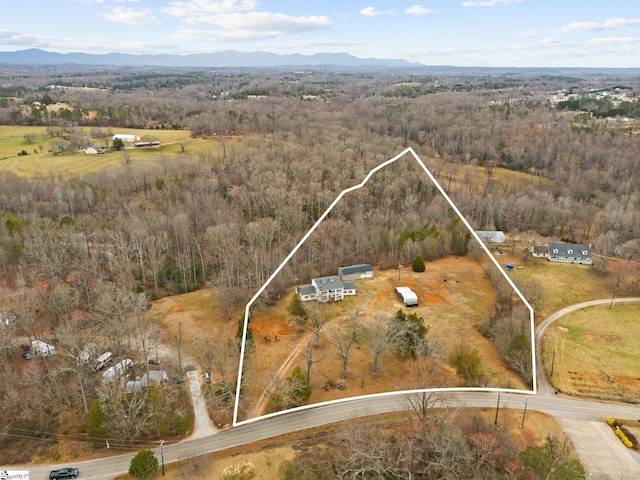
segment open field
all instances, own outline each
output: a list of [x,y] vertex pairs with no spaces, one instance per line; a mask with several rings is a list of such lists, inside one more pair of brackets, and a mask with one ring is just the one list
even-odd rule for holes
[[[523,260],[521,255],[504,254],[496,257],[500,264],[504,266],[508,263],[519,265],[525,268],[510,270],[509,274],[516,284],[526,283],[532,279],[539,287],[540,291],[533,303],[537,322],[544,320],[547,316],[567,306],[590,300],[610,297],[615,287],[616,280],[614,275],[604,273],[598,268],[594,266],[557,263],[531,257]],[[524,247],[525,245],[516,247],[516,252]],[[622,297],[623,293],[619,291],[617,295]],[[492,250],[497,249],[503,247],[492,247]],[[550,240],[542,240],[543,244]]]
[[[427,263],[426,273],[415,273],[408,267],[398,270],[375,271],[375,278],[357,281],[358,296],[346,297],[344,301],[320,306],[328,312],[329,323],[322,330],[320,348],[314,350],[314,358],[319,360],[313,365],[311,374],[312,390],[311,403],[359,395],[416,388],[432,388],[460,385],[460,380],[444,361],[453,348],[462,343],[478,349],[490,386],[527,389],[520,379],[504,366],[491,343],[476,330],[476,324],[491,315],[493,304],[492,289],[480,264],[468,258],[449,258]],[[371,351],[364,341],[355,345],[349,357],[348,379],[341,379],[341,357],[329,333],[331,329],[343,323],[349,313],[358,307],[360,322],[366,327],[372,324],[376,314],[383,313],[391,317],[400,309],[406,310],[395,294],[394,286],[408,285],[418,294],[420,306],[408,312],[421,315],[430,329],[427,336],[432,349],[432,356],[425,359],[402,359],[390,351],[385,351],[380,358],[381,373],[371,374]],[[287,366],[279,373],[287,377],[296,364],[306,371],[306,359],[294,350],[301,349],[313,338],[310,327],[301,328],[288,316],[286,309],[293,292],[276,305],[253,313],[251,327],[256,344],[250,360],[245,363],[245,389],[248,403],[253,406],[283,364]],[[342,382],[344,389],[327,387],[333,382]],[[263,408],[254,408],[251,416],[266,413]]]
[[[53,155],[50,151],[49,142],[54,139],[46,133],[46,127],[0,126],[0,172],[11,172],[24,177],[43,176],[63,176],[88,174],[104,169],[121,167],[124,159],[124,152],[107,152],[101,155],[87,155],[81,151]],[[189,130],[152,130],[119,128],[113,129],[113,133],[135,134],[139,136],[152,135],[159,139],[162,143],[161,147],[145,148],[126,147],[126,152],[129,157],[131,167],[137,164],[156,163],[165,155],[190,157],[202,154],[216,158],[221,157],[223,148],[220,141],[216,139],[191,139]],[[25,134],[34,134],[34,140],[27,143],[24,138]],[[105,140],[96,140],[96,145],[104,145]],[[17,156],[23,149],[29,155]],[[82,131],[89,135],[89,128],[85,128]]]
[[622,303],[611,306],[605,305],[586,308],[569,314],[556,322],[546,330],[544,348],[547,370],[550,374],[553,365],[552,381],[562,392],[629,401],[638,401],[640,397],[640,352],[637,340],[640,336],[640,306],[636,303]]

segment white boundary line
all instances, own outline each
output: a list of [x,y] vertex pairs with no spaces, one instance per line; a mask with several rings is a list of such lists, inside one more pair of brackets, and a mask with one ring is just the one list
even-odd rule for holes
[[[447,392],[479,391],[490,392],[501,392],[531,394],[537,394],[537,378],[535,339],[534,310],[529,303],[489,250],[488,248],[419,157],[412,148],[408,147],[399,154],[374,168],[368,173],[361,183],[343,190],[330,205],[255,294],[246,305],[245,310],[240,356],[232,426],[238,426],[289,413],[337,403],[360,399],[411,393],[440,391]],[[407,153],[411,154],[477,241],[529,311],[530,315],[530,329],[532,360],[532,373],[533,379],[532,390],[524,390],[493,388],[474,388],[470,387],[410,390],[395,392],[385,392],[323,402],[289,409],[253,418],[238,422],[238,412],[248,324],[250,308],[282,269],[344,196],[346,194],[363,187],[374,174],[385,167],[403,157]]]

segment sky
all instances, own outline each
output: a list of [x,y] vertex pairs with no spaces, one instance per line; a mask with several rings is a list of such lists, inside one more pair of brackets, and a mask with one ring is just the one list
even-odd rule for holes
[[0,17],[0,51],[13,51],[34,48],[57,52],[156,54],[166,53],[177,54],[205,53],[229,50],[270,52],[278,54],[344,52],[363,58],[403,59],[428,65],[516,67],[640,67],[640,0],[634,0],[420,0],[269,0],[17,0],[4,3]]

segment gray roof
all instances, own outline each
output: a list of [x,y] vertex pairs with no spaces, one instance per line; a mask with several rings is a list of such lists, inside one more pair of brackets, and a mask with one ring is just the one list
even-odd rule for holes
[[571,257],[581,258],[586,259],[592,257],[591,253],[591,249],[589,245],[583,244],[559,243],[550,243],[548,247],[550,256]]
[[316,278],[311,281],[315,284],[320,292],[324,292],[330,290],[334,290],[344,288],[344,284],[336,274],[331,276],[323,277]]
[[351,290],[355,290],[356,288],[356,286],[354,282],[343,282],[344,288],[344,289]]
[[310,284],[308,285],[298,286],[297,289],[299,295],[314,295],[315,293],[315,288]]
[[163,382],[168,380],[167,372],[163,371],[149,371],[144,374],[141,378],[141,384],[147,387],[150,381],[155,381],[159,386]]
[[533,253],[540,254],[547,254],[549,250],[547,245],[534,245],[533,248]]
[[338,271],[340,275],[346,274],[347,275],[355,273],[361,273],[370,271],[374,270],[370,264],[358,264],[360,265],[355,265],[347,267],[339,267]]

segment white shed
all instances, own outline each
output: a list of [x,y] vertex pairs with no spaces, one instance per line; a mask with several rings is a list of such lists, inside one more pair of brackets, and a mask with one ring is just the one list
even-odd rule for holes
[[113,136],[113,140],[119,139],[125,142],[131,143],[136,142],[140,140],[140,137],[136,135],[128,134],[116,134],[114,135]]
[[394,287],[397,294],[402,300],[407,307],[418,306],[418,298],[415,292],[413,292],[410,287],[404,286],[400,287]]

